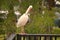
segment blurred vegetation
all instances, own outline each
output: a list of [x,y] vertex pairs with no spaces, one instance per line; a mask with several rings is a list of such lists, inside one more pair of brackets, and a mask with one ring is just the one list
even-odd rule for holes
[[[60,29],[58,28],[57,30],[54,23],[54,19],[56,18],[55,14],[54,14],[57,9],[56,8],[52,8],[52,10],[48,10],[47,8],[43,8],[41,4],[42,4],[42,0],[21,0],[21,4],[18,0],[0,0],[0,10],[8,10],[9,12],[8,17],[7,15],[7,19],[3,20],[0,20],[0,34],[3,34],[8,32],[12,32],[12,33],[17,31],[18,30],[19,33],[20,31],[21,30],[16,28],[16,16],[15,16],[13,7],[16,6],[20,5],[19,6],[19,11],[23,14],[25,12],[29,5],[33,5],[33,10],[32,10],[30,18],[31,20],[25,27],[25,29],[26,33],[33,34],[43,34],[50,33],[59,34],[60,33]],[[42,14],[42,10],[46,11],[45,12],[45,14]],[[51,27],[51,31],[49,32],[46,30],[50,29]],[[55,27],[55,29],[52,28]],[[40,8],[41,8],[41,9],[40,10]]]

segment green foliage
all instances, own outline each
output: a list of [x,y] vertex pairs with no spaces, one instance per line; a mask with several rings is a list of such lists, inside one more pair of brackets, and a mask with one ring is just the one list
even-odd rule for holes
[[[12,32],[13,33],[13,32],[16,32],[15,28],[16,29],[15,23],[16,23],[16,18],[13,11],[13,6],[18,5],[19,4],[19,2],[15,0],[3,0],[2,1],[0,0],[0,10],[8,10],[9,11],[9,14],[8,14],[7,19],[3,20],[2,18],[0,21],[1,21],[0,24],[1,24],[0,33],[2,33],[3,34],[3,32],[5,33],[7,33],[7,32]],[[3,30],[5,30],[3,31]],[[2,24],[3,24],[3,25]],[[4,27],[3,27],[4,26]],[[4,29],[5,28],[5,29]],[[2,31],[2,32],[1,32]],[[5,32],[4,31],[5,31]]]
[[60,28],[57,28],[57,27],[53,30],[53,34],[60,34]]
[[[2,32],[6,31],[4,32],[8,33],[6,32],[12,32],[12,33],[17,31],[15,30],[19,30],[18,33],[19,31],[20,33],[20,29],[17,29],[15,23],[16,25],[16,16],[14,14],[13,6],[20,5],[20,11],[22,14],[25,13],[25,12],[29,5],[33,5],[33,9],[31,13],[31,17],[30,15],[31,22],[26,25],[25,27],[25,31],[30,34],[33,33],[31,34],[36,34],[40,33],[41,34],[53,32],[54,33],[60,33],[60,31],[58,31],[59,29],[53,29],[54,23],[54,19],[55,15],[54,16],[55,9],[54,8],[51,10],[47,10],[47,8],[43,8],[41,5],[41,1],[43,0],[22,0],[22,2],[20,4],[19,1],[15,0],[8,0],[10,1],[6,0],[2,0],[4,1],[0,0],[0,7],[1,5],[0,9],[4,10],[8,9],[6,10],[9,10],[9,13],[7,17],[9,17],[5,20],[4,21],[4,27],[0,28],[0,31],[2,31],[2,29],[6,29]],[[45,12],[44,16],[41,11],[42,10],[46,11]],[[49,29],[52,28],[53,30],[49,31],[51,32],[46,31]],[[41,10],[39,10],[39,7],[41,7]],[[42,18],[42,16],[43,16],[43,17]],[[2,23],[3,23],[3,22],[2,21]],[[49,27],[50,27],[51,28],[49,28]]]

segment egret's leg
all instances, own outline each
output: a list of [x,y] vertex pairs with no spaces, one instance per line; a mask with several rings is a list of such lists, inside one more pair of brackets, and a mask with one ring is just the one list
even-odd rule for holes
[[25,29],[23,25],[21,28],[21,33],[24,34],[25,34]]
[[[23,25],[21,28],[21,34],[25,34],[25,30]],[[25,37],[21,37],[21,40],[25,39],[23,38]]]

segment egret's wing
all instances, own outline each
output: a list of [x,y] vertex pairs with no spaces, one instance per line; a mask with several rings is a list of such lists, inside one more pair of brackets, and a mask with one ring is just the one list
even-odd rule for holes
[[31,21],[30,17],[28,21],[29,21],[30,24]]
[[23,15],[19,18],[17,23],[17,27],[24,26],[25,26],[28,20],[28,15],[24,15],[26,14]]

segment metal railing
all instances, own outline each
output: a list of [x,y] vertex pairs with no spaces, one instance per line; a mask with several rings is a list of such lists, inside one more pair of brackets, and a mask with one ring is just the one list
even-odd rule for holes
[[13,40],[60,40],[60,34],[17,34],[17,38],[16,36]]

